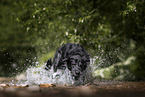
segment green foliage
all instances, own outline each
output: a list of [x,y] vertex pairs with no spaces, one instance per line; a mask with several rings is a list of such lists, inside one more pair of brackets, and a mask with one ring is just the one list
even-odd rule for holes
[[52,61],[55,53],[54,51],[49,51],[49,53],[43,54],[40,56],[39,55],[40,59],[39,57],[38,60],[39,64],[38,67],[41,66],[43,66],[45,62],[46,63],[50,57],[51,59],[52,57]]
[[115,80],[128,81],[135,80],[136,77],[133,73],[134,70],[130,68],[135,68],[137,67],[133,67],[134,62],[136,61],[135,57],[132,56],[130,57],[124,61],[116,63],[108,67],[95,70],[95,72],[93,74],[94,77],[101,79],[101,78],[111,80]]
[[[137,60],[134,63],[132,70],[136,76],[142,76],[136,79],[145,79],[143,76],[145,75],[144,68],[145,68],[144,61],[145,56],[143,52],[144,52],[145,44],[144,40],[145,34],[145,30],[144,26],[145,20],[144,14],[145,4],[144,0],[139,0],[135,1],[129,0],[130,1],[120,0],[104,0],[106,1],[98,0],[38,0],[0,0],[0,12],[1,10],[0,19],[0,47],[1,59],[4,58],[5,54],[10,54],[13,61],[6,58],[6,60],[0,62],[0,68],[5,68],[4,64],[9,64],[16,63],[20,66],[26,63],[26,59],[30,58],[38,61],[42,64],[47,61],[47,57],[51,57],[59,46],[63,44],[68,42],[79,43],[85,47],[92,57],[95,56],[99,57],[97,60],[96,65],[98,65],[101,59],[103,61],[99,67],[100,68],[108,67],[117,62],[122,62],[126,60],[129,56],[135,56]],[[10,68],[12,67],[8,65]]]

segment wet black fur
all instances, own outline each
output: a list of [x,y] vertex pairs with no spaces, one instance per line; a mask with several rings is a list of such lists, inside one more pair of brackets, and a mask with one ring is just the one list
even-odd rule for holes
[[56,70],[58,69],[65,70],[67,68],[70,70],[72,75],[73,79],[78,80],[78,79],[82,73],[82,71],[84,71],[87,67],[88,64],[89,66],[90,58],[90,57],[86,50],[79,44],[68,43],[63,45],[56,51],[56,52],[52,63],[51,59],[48,60],[46,65],[45,69],[48,70],[53,66],[54,72],[58,71]]

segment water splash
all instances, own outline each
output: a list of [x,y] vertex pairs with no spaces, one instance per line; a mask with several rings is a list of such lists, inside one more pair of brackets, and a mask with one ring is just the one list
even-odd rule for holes
[[27,69],[25,73],[26,77],[25,81],[21,81],[20,79],[19,84],[27,84],[31,85],[45,83],[60,85],[80,85],[92,82],[93,81],[92,72],[94,71],[94,67],[95,59],[93,58],[91,59],[90,60],[90,65],[88,65],[87,69],[83,71],[81,76],[80,77],[77,81],[75,81],[72,79],[71,72],[67,69],[63,71],[64,70],[57,70],[57,72],[54,72],[52,68],[48,71],[44,69],[44,66],[46,65],[39,67],[31,67]]
[[58,70],[57,72],[53,72],[53,71],[52,67],[49,71],[46,70],[42,67],[37,67],[39,68],[33,67],[30,68],[26,71],[27,75],[27,79],[26,84],[32,85],[33,84],[39,84],[43,83],[56,84],[62,85],[63,84],[72,84],[73,82],[71,78],[71,76],[69,70],[65,70],[65,71]]

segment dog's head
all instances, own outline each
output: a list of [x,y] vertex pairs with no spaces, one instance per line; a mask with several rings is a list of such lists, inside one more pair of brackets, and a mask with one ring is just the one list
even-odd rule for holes
[[68,58],[67,66],[68,68],[71,72],[73,79],[78,80],[79,78],[82,73],[82,71],[86,69],[88,64],[89,64],[90,60],[85,56],[84,56],[77,54],[75,55],[73,55]]

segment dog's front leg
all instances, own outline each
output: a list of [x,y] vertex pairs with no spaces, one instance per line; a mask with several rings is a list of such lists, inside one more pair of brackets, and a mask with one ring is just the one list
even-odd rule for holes
[[57,68],[60,62],[61,56],[61,52],[59,51],[57,51],[54,58],[53,63],[53,68],[55,73],[57,70]]

